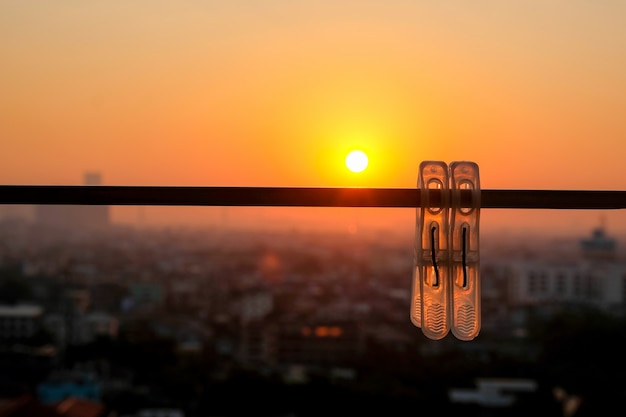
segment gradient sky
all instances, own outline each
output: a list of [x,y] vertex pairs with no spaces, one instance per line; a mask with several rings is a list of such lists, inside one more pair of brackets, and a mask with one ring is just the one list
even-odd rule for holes
[[[422,160],[471,160],[480,164],[482,189],[626,189],[626,2],[574,0],[511,1],[345,1],[231,0],[219,2],[192,0],[57,1],[3,0],[0,4],[0,184],[81,184],[84,171],[100,171],[106,185],[342,186],[415,187],[418,166]],[[626,232],[626,212],[592,213],[497,210],[483,211],[483,221],[501,227],[590,228],[604,215],[610,227]],[[349,173],[342,160],[352,147],[367,151],[371,164],[362,174]],[[396,219],[410,219],[413,214],[404,210]]]

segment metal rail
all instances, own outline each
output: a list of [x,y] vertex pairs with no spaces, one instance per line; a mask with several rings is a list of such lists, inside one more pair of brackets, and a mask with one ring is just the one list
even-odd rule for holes
[[[421,206],[421,190],[401,188],[330,188],[302,187],[238,187],[184,186],[118,186],[84,185],[80,186],[60,185],[0,185],[0,204],[102,205],[165,206],[221,206],[366,207],[415,208]],[[461,190],[461,205],[468,207],[474,205],[484,208],[509,209],[574,209],[591,210],[620,209],[626,208],[626,191],[568,190],[498,190],[482,189],[480,193],[480,201],[473,204],[471,191]],[[431,206],[436,207],[442,205],[442,191],[428,189]]]

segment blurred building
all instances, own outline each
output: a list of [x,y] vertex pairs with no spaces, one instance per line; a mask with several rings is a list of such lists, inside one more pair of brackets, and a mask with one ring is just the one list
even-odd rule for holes
[[92,312],[84,314],[76,311],[73,315],[53,314],[49,314],[44,317],[43,324],[46,330],[52,334],[57,343],[62,346],[87,344],[95,341],[98,337],[103,336],[111,338],[117,338],[119,327],[119,321],[115,316],[102,312]]
[[514,305],[527,306],[569,304],[578,304],[592,306],[610,312],[626,312],[626,263],[619,261],[616,256],[617,243],[605,233],[604,227],[592,230],[592,235],[579,241],[579,255],[576,259],[560,260],[550,260],[536,259],[519,261],[512,265],[508,298]]
[[14,340],[30,338],[40,329],[43,311],[42,307],[35,305],[6,305],[0,307],[0,339],[9,340]]
[[617,253],[617,244],[616,240],[607,236],[603,227],[598,227],[592,231],[592,235],[587,238],[581,239],[580,243],[583,255],[585,259],[596,261],[615,261]]
[[[39,205],[35,206],[35,221],[41,226],[48,228],[63,230],[70,230],[74,231],[79,230],[93,230],[104,229],[110,225],[110,206],[102,205],[52,205]],[[102,185],[101,174],[96,172],[87,172],[84,176],[84,185],[93,186],[97,186]]]
[[70,397],[54,403],[48,404],[44,404],[36,398],[30,395],[23,395],[15,398],[0,399],[0,417],[102,417],[108,415],[112,417],[116,414],[107,411],[106,407],[102,403],[75,397]]
[[240,336],[239,357],[242,363],[250,365],[256,364],[275,365],[279,366],[293,364],[318,367],[353,367],[364,351],[365,335],[363,327],[357,322],[349,319],[343,320],[304,320],[286,318],[267,321],[251,322],[245,323],[240,330]]
[[100,383],[93,374],[77,371],[57,371],[50,374],[47,379],[37,385],[37,396],[40,401],[45,404],[52,404],[70,398],[77,398],[94,401],[100,401]]
[[128,292],[129,296],[122,302],[122,311],[127,312],[133,309],[139,309],[152,308],[161,306],[164,301],[165,295],[164,285],[157,282],[131,282],[128,287]]
[[[504,378],[478,378],[476,381],[476,388],[453,388],[448,391],[449,398],[452,403],[471,404],[476,404],[486,409],[501,408],[506,408],[514,406],[517,401],[519,396],[525,393],[533,393],[538,389],[538,385],[536,381],[528,379]],[[492,414],[484,412],[488,415]]]

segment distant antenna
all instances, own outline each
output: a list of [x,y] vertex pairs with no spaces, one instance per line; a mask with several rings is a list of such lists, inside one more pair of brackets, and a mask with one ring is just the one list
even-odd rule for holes
[[602,230],[606,230],[606,216],[603,214],[601,214],[600,217],[600,227]]
[[145,211],[144,206],[138,206],[137,209],[138,209],[137,214],[138,225],[140,226],[144,226],[146,222],[145,221]]

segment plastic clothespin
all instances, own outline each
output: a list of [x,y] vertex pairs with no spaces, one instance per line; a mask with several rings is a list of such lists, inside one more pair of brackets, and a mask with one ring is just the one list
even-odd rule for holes
[[[411,313],[411,320],[417,327],[421,327],[423,332],[428,338],[436,340],[445,337],[449,331],[448,307],[449,301],[449,234],[448,227],[449,217],[448,210],[449,171],[446,163],[439,161],[425,161],[420,164],[418,176],[421,204],[417,209],[416,226],[415,260],[413,282]],[[432,207],[428,190],[441,190],[441,196],[440,207]]]
[[[413,324],[421,329],[429,339],[438,340],[446,336],[450,330],[459,340],[473,340],[478,334],[481,326],[480,317],[479,234],[480,188],[478,165],[473,162],[461,161],[451,163],[449,167],[444,161],[425,161],[420,164],[418,176],[418,186],[420,190],[420,205],[417,209],[415,245],[415,258],[410,318]],[[439,203],[432,202],[430,190],[441,190]],[[470,198],[461,199],[462,194]]]
[[[450,241],[451,251],[450,266],[452,278],[450,288],[451,292],[450,305],[451,331],[460,340],[472,340],[478,335],[481,325],[479,246],[480,185],[478,165],[473,162],[461,161],[450,163],[450,188],[452,201],[450,215]],[[470,191],[470,204],[461,204],[461,193],[464,189]]]

